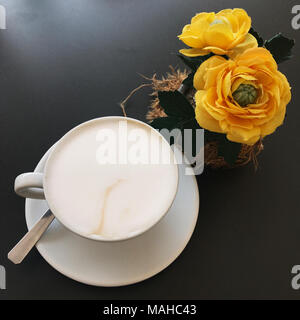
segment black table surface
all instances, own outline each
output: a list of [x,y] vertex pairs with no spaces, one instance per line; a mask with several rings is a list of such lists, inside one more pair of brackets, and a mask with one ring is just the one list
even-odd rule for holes
[[[48,148],[66,132],[77,124],[96,117],[122,114],[118,103],[133,89],[144,81],[139,74],[150,76],[155,72],[160,76],[166,73],[169,65],[183,67],[175,55],[183,45],[176,37],[182,28],[197,11],[218,11],[224,8],[244,7],[253,19],[253,25],[267,39],[279,31],[299,41],[300,32],[291,27],[291,10],[296,1],[268,0],[235,1],[209,0],[154,0],[150,1],[128,0],[46,0],[7,0],[0,3],[6,8],[7,30],[0,30],[0,163],[1,167],[0,262],[7,270],[7,290],[0,290],[0,299],[288,299],[300,299],[300,292],[291,288],[292,267],[300,263],[299,160],[300,153],[299,142],[300,95],[297,89],[299,78],[299,46],[294,47],[295,58],[280,65],[280,70],[286,74],[292,87],[293,99],[289,105],[285,123],[272,136],[265,138],[265,149],[259,157],[260,168],[256,173],[251,165],[233,170],[205,171],[198,179],[201,201],[198,223],[191,240],[179,258],[160,274],[138,284],[116,288],[94,287],[75,282],[54,270],[34,248],[22,265],[13,265],[7,258],[7,253],[26,231],[24,212],[24,200],[13,193],[14,178],[20,173],[31,171]],[[132,98],[127,109],[129,116],[145,121],[145,115],[150,101],[149,90],[145,89]]]

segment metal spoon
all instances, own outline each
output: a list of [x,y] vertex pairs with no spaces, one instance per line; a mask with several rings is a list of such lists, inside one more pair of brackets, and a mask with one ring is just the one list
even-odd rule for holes
[[41,237],[53,220],[54,216],[50,210],[48,210],[40,219],[25,235],[15,246],[8,254],[8,259],[12,261],[13,263],[18,264],[22,262],[23,260],[31,250]]

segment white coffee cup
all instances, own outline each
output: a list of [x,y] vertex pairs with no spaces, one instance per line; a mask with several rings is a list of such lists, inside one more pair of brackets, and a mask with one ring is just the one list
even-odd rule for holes
[[[19,175],[15,181],[15,192],[19,195],[27,198],[46,199],[49,207],[54,215],[66,228],[79,235],[90,239],[102,241],[117,241],[129,239],[142,234],[158,223],[165,215],[171,206],[176,195],[178,184],[178,168],[174,154],[169,144],[161,134],[146,123],[131,118],[117,117],[104,117],[91,120],[78,125],[67,133],[54,145],[46,162],[44,173],[31,172]],[[128,134],[126,144],[124,134]],[[164,159],[170,159],[168,164]],[[115,136],[116,140],[111,139]]]

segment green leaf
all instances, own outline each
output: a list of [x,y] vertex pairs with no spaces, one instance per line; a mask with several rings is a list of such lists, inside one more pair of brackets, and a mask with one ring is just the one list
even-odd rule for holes
[[185,80],[183,80],[182,84],[183,84],[190,88],[193,88],[193,81],[195,73],[196,72],[193,72],[189,73],[189,74]]
[[220,142],[222,141],[219,142],[218,147],[218,155],[224,157],[224,159],[230,166],[234,165],[237,159],[241,149],[242,145],[243,144],[232,142],[226,139],[226,141]]
[[212,131],[205,130],[205,143],[207,142],[216,141],[220,141],[222,142],[227,140],[226,135],[221,133],[212,132]]
[[[184,144],[184,129],[191,129],[191,134],[192,142],[191,140],[192,146],[192,152],[195,157],[197,152],[197,145],[196,146],[197,139],[196,141],[197,133],[197,129],[202,129],[195,118],[192,118],[181,123],[181,128],[183,143],[182,142],[183,151],[184,151],[186,146]],[[200,146],[198,146],[198,147],[202,147]]]
[[280,32],[273,37],[265,42],[265,46],[272,54],[277,63],[280,63],[290,59],[292,56],[292,49],[295,43],[296,42],[292,39],[285,38]]
[[252,26],[251,29],[250,28],[249,33],[255,37],[258,43],[258,46],[261,47],[264,45],[264,41],[262,37],[260,37],[259,33],[256,31],[255,30]]
[[223,157],[226,162],[231,166],[234,165],[240,152],[242,145],[242,144],[229,141],[226,136],[225,134],[212,132],[207,130],[205,130],[205,143],[212,141],[217,141],[218,143],[218,155]]
[[189,119],[195,117],[195,114],[194,109],[185,96],[178,91],[177,90],[175,91],[159,91],[158,94],[160,105],[164,110],[167,115],[171,117],[176,117],[182,119]]
[[190,129],[192,130],[191,135],[192,133],[192,149],[195,155],[197,149],[196,142],[196,129],[201,129],[197,122],[195,118],[187,119],[182,119],[175,117],[160,117],[162,118],[157,118],[150,122],[150,125],[154,128],[159,130],[166,129],[170,131],[174,129],[179,129],[181,132],[181,139],[178,135],[176,139],[174,140],[170,140],[172,145],[175,141],[181,145],[183,152],[184,150],[184,129]]
[[185,65],[189,67],[192,71],[196,72],[199,67],[203,62],[215,54],[211,53],[209,54],[204,56],[192,57],[188,57],[181,54],[178,54],[178,57],[182,60]]
[[202,129],[198,123],[195,117],[192,118],[182,122],[181,127],[184,129]]
[[154,128],[159,130],[164,129],[173,130],[174,128],[178,128],[180,121],[177,117],[159,117],[161,118],[157,118],[150,122],[150,125]]

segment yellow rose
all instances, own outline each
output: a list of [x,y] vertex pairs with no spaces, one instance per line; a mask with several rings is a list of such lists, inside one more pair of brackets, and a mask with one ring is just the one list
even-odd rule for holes
[[227,139],[236,142],[252,145],[261,138],[274,132],[277,127],[282,124],[285,116],[286,106],[289,102],[291,98],[291,93],[289,84],[286,78],[278,69],[277,64],[271,54],[267,49],[261,47],[246,50],[243,54],[237,56],[235,60],[228,60],[219,56],[214,56],[208,59],[200,65],[194,77],[194,86],[197,91],[195,95],[196,106],[195,110],[196,118],[200,126],[211,131],[227,134]]
[[241,9],[227,9],[216,13],[212,12],[210,13],[202,12],[193,17],[190,24],[186,25],[183,29],[182,34],[178,36],[180,40],[193,49],[184,49],[180,50],[181,54],[191,57],[206,55],[212,52],[218,55],[227,55],[232,58],[250,48],[257,47],[257,41],[254,36],[248,33],[251,26],[251,19],[245,10]]

